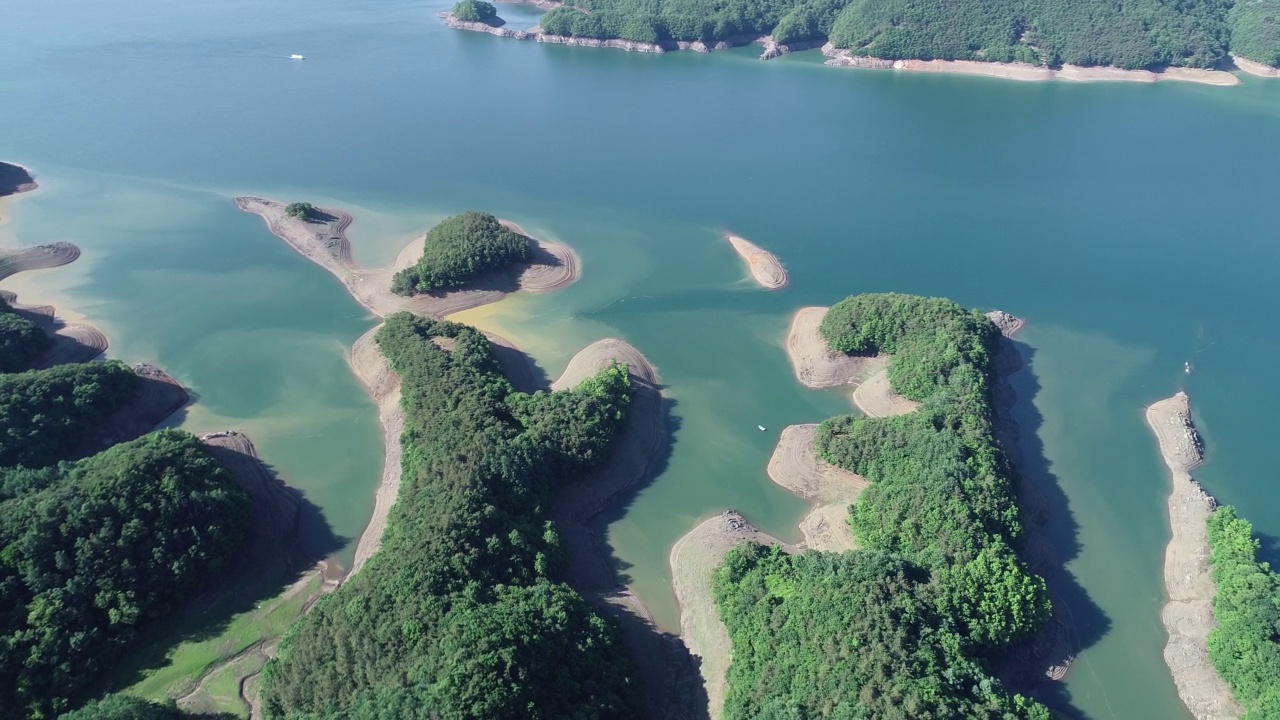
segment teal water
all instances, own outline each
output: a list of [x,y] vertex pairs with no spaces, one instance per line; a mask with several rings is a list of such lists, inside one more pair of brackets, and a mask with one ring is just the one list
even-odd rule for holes
[[[301,260],[229,201],[243,192],[340,204],[354,211],[358,260],[376,265],[441,215],[481,207],[574,246],[583,258],[584,280],[559,294],[513,300],[474,315],[527,347],[553,377],[584,344],[607,334],[629,339],[657,364],[671,397],[672,445],[662,473],[610,518],[609,539],[638,591],[668,629],[679,621],[666,567],[669,546],[701,518],[731,506],[774,534],[793,539],[805,505],[772,486],[762,471],[778,429],[847,410],[844,396],[799,388],[780,349],[791,311],[858,292],[890,290],[951,297],[967,305],[1008,310],[1031,320],[1024,341],[1031,371],[1017,378],[1033,474],[1051,488],[1053,535],[1067,564],[1053,585],[1070,606],[1086,649],[1065,685],[1044,697],[1067,715],[1095,718],[1186,718],[1160,656],[1166,475],[1142,417],[1142,407],[1185,386],[1193,398],[1211,453],[1199,476],[1222,501],[1240,504],[1279,557],[1280,499],[1267,450],[1270,412],[1280,401],[1271,366],[1280,349],[1280,320],[1276,320],[1280,173],[1280,83],[1249,79],[1240,87],[1039,84],[828,69],[810,52],[760,64],[751,50],[655,56],[538,45],[446,30],[433,15],[446,4],[207,0],[178,5],[141,0],[124,12],[85,0],[50,4],[21,0],[5,7],[0,25],[0,157],[35,167],[45,188],[1,209],[0,242],[73,240],[86,251],[77,265],[5,281],[28,302],[54,302],[77,312],[109,332],[115,357],[158,362],[199,396],[182,423],[193,430],[237,426],[252,433],[266,459],[319,506],[335,535],[356,537],[370,513],[382,455],[374,408],[344,363],[349,344],[375,322],[328,274]],[[754,290],[719,235],[728,228],[778,252],[791,273],[792,287],[771,295]]]

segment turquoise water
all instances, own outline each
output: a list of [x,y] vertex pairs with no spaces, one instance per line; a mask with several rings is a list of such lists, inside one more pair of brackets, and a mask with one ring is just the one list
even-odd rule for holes
[[[1032,468],[1055,502],[1051,530],[1068,565],[1053,586],[1069,603],[1086,649],[1066,684],[1045,698],[1068,715],[1095,718],[1186,718],[1160,655],[1166,475],[1141,416],[1144,405],[1187,387],[1209,445],[1209,463],[1197,474],[1221,500],[1239,504],[1266,536],[1280,536],[1280,500],[1267,454],[1270,411],[1280,400],[1271,365],[1280,350],[1275,276],[1280,222],[1280,84],[1247,78],[1242,87],[1038,84],[828,69],[810,52],[760,64],[751,49],[651,56],[515,42],[446,30],[433,16],[445,3],[135,2],[126,13],[83,0],[56,6],[23,0],[5,9],[0,27],[0,157],[35,167],[45,188],[8,206],[0,241],[73,240],[86,251],[77,265],[5,281],[28,302],[51,301],[84,315],[111,335],[114,356],[160,363],[199,395],[182,424],[195,430],[235,426],[251,432],[267,460],[321,508],[335,535],[354,538],[369,515],[382,456],[374,408],[345,365],[346,348],[375,321],[327,273],[299,259],[229,200],[245,192],[339,204],[354,211],[358,260],[377,265],[441,215],[481,207],[574,246],[583,258],[584,279],[560,294],[512,300],[474,315],[525,346],[554,377],[578,348],[605,334],[626,338],[652,358],[668,387],[673,437],[662,473],[609,518],[609,538],[637,590],[668,629],[679,620],[666,569],[669,546],[703,516],[733,506],[768,531],[793,540],[805,505],[771,485],[762,471],[779,428],[847,410],[846,397],[797,386],[780,348],[790,312],[857,292],[890,290],[951,297],[967,305],[1008,310],[1031,320],[1024,339],[1032,372],[1018,379]],[[777,252],[791,271],[792,287],[774,294],[755,291],[719,234],[730,229]]]

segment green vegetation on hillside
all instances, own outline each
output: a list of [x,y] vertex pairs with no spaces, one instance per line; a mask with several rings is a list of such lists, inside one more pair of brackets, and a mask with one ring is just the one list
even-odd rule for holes
[[494,5],[484,0],[462,0],[454,5],[452,12],[458,20],[487,23],[497,17],[497,12]]
[[298,219],[306,219],[312,216],[316,209],[312,203],[306,202],[294,202],[288,204],[285,209],[286,214],[291,217]]
[[[388,318],[376,339],[400,379],[406,419],[401,486],[378,552],[357,575],[324,599],[288,632],[264,674],[262,698],[268,718],[619,718],[634,717],[639,700],[629,661],[614,626],[599,616],[571,589],[553,581],[564,551],[545,511],[555,489],[572,475],[598,461],[623,421],[631,395],[627,368],[614,364],[571,391],[529,394],[514,392],[502,373],[483,334],[469,327],[399,313]],[[441,349],[432,338],[452,338],[453,350]]]
[[230,715],[193,715],[181,710],[173,703],[161,704],[122,694],[113,694],[89,703],[75,711],[60,715],[58,720],[181,720],[198,717],[204,720],[214,720],[214,718],[235,718]]
[[128,366],[118,361],[60,365],[48,369],[0,375],[0,467],[21,465],[30,468],[46,467],[68,458],[82,445],[86,434],[101,423],[128,400],[137,383],[137,377]]
[[1230,686],[1237,700],[1246,710],[1245,720],[1268,720],[1280,717],[1280,575],[1257,559],[1259,543],[1249,522],[1238,517],[1234,508],[1225,506],[1216,510],[1208,519],[1208,536],[1211,549],[1210,566],[1216,590],[1212,608],[1218,625],[1209,635],[1209,656],[1222,677]]
[[67,702],[96,678],[146,623],[166,615],[233,555],[249,533],[249,499],[192,435],[171,429],[126,442],[86,459],[44,471],[40,482],[20,487],[0,507],[0,675],[7,679],[0,689],[0,707],[39,718],[66,709]]
[[540,23],[548,33],[598,38],[621,38],[643,42],[714,41],[769,34],[782,43],[825,39],[856,54],[888,59],[965,59],[995,61],[1020,61],[1056,66],[1061,64],[1110,65],[1131,69],[1176,66],[1211,68],[1224,64],[1230,47],[1246,57],[1274,65],[1280,57],[1280,0],[1241,0],[1233,11],[1231,0],[1187,0],[1175,3],[1162,0],[1086,0],[1070,3],[1053,0],[703,0],[577,0],[546,13]]
[[1231,51],[1242,57],[1274,67],[1280,66],[1280,0],[1237,0],[1228,15],[1231,28]]
[[1017,695],[1010,697],[980,664],[1004,648],[1039,631],[1051,609],[1044,580],[1028,572],[1013,551],[1021,533],[1010,464],[993,440],[989,380],[999,332],[987,318],[949,301],[894,294],[853,296],[832,307],[820,328],[831,348],[848,353],[891,353],[888,375],[895,391],[922,404],[914,413],[890,418],[836,417],[821,424],[816,442],[822,458],[872,481],[852,509],[850,521],[861,550],[839,555],[808,553],[795,557],[746,545],[731,552],[715,578],[715,595],[735,648],[725,715],[732,717],[1048,718],[1046,709]]
[[391,291],[403,295],[432,292],[461,287],[486,272],[500,269],[529,258],[531,250],[528,239],[502,226],[493,215],[472,211],[445,219],[427,233],[423,255],[418,263],[394,274]]
[[0,373],[14,372],[27,368],[35,358],[51,344],[49,336],[29,320],[18,315],[4,298],[0,298]]

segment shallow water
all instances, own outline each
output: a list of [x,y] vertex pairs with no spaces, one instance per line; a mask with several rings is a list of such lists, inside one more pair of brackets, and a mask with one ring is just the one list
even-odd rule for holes
[[[648,354],[667,384],[674,437],[662,474],[610,517],[609,538],[625,571],[665,628],[679,623],[666,565],[670,544],[702,518],[730,506],[781,538],[796,539],[805,504],[770,485],[763,468],[780,428],[846,411],[846,396],[803,389],[793,380],[780,344],[791,311],[859,292],[893,290],[951,297],[967,305],[1008,310],[1031,320],[1024,338],[1032,372],[1018,377],[1030,464],[1055,503],[1051,530],[1068,565],[1053,585],[1070,605],[1086,650],[1064,687],[1046,696],[1057,708],[1089,718],[1185,717],[1160,655],[1166,474],[1141,416],[1144,405],[1187,386],[1209,445],[1209,463],[1197,474],[1222,501],[1237,503],[1270,539],[1280,534],[1280,493],[1268,475],[1269,411],[1280,399],[1270,366],[1280,347],[1275,307],[1280,218],[1280,84],[1249,78],[1242,87],[1038,84],[828,69],[810,52],[762,65],[751,50],[654,56],[523,43],[445,29],[433,16],[445,3],[248,2],[134,3],[127,14],[84,0],[49,4],[18,0],[0,27],[1,156],[36,168],[44,188],[1,209],[0,242],[73,240],[86,251],[74,266],[6,280],[24,299],[70,307],[109,333],[113,356],[162,364],[199,397],[182,422],[193,430],[236,426],[251,432],[266,459],[321,508],[334,534],[355,538],[370,513],[382,455],[375,409],[344,363],[349,344],[375,322],[330,275],[299,258],[229,201],[242,192],[341,205],[358,216],[351,230],[359,262],[376,266],[441,215],[478,207],[515,220],[537,235],[570,243],[582,256],[584,278],[561,293],[511,300],[463,315],[516,340],[555,377],[577,349],[604,335],[622,336]],[[720,234],[730,229],[781,255],[792,286],[775,294],[756,291]]]

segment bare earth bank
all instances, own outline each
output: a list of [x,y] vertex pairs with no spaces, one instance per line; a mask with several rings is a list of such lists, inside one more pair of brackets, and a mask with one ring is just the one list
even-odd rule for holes
[[789,281],[788,275],[784,267],[775,255],[743,238],[733,234],[726,234],[726,238],[733,248],[746,263],[754,281],[763,288],[767,290],[776,290],[785,287]]
[[1244,712],[1235,701],[1230,689],[1219,676],[1208,656],[1208,635],[1217,625],[1211,608],[1215,590],[1209,569],[1209,551],[1206,522],[1217,504],[1191,476],[1189,471],[1202,461],[1202,444],[1193,424],[1188,396],[1180,391],[1175,396],[1156,402],[1147,408],[1146,419],[1157,440],[1162,457],[1172,476],[1172,490],[1167,503],[1172,534],[1165,555],[1164,578],[1169,600],[1160,615],[1169,636],[1163,653],[1183,702],[1198,720],[1216,720],[1240,717]]

